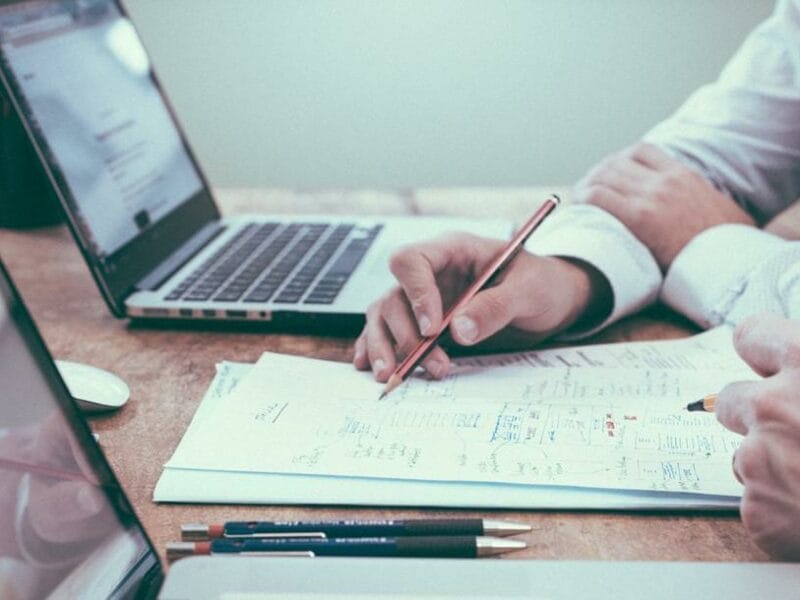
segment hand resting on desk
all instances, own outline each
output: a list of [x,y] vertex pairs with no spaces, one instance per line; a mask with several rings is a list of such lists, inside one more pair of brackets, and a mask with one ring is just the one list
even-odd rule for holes
[[[457,234],[438,240],[406,247],[393,256],[390,268],[400,284],[372,304],[367,311],[367,323],[355,344],[354,365],[363,370],[371,368],[377,380],[385,382],[395,369],[398,360],[414,348],[421,338],[438,330],[445,310],[496,255],[504,247],[504,242],[465,234]],[[594,320],[600,312],[604,317],[610,310],[610,292],[604,285],[604,278],[591,268],[579,262],[552,257],[539,257],[522,251],[499,276],[495,285],[479,292],[453,319],[450,331],[454,343],[469,346],[477,344],[493,336],[510,333],[515,329],[531,333],[529,340],[544,339],[585,319]],[[423,362],[423,367],[435,378],[442,378],[449,369],[449,359],[442,347],[436,347]]]

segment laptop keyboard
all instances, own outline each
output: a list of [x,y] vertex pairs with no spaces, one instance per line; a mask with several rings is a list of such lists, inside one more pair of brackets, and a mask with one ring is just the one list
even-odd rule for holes
[[169,293],[164,300],[262,303],[270,301],[281,304],[332,304],[381,230],[381,224],[368,229],[359,228],[352,224],[329,225],[314,223],[294,223],[288,224],[266,223],[245,226]]

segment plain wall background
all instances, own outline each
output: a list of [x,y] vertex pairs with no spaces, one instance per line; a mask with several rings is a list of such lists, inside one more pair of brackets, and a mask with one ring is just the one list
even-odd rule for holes
[[630,143],[675,109],[694,88],[713,79],[750,29],[770,13],[772,0],[533,0],[529,1],[411,0],[405,1],[129,0],[125,3],[146,44],[193,147],[213,184],[220,186],[375,187],[560,184],[573,182],[599,157]]

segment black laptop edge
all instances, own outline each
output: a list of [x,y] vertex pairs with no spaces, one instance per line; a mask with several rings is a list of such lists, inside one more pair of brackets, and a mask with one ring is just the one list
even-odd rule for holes
[[51,355],[0,257],[0,295],[6,298],[10,315],[57,402],[64,418],[80,444],[100,480],[104,492],[124,528],[136,527],[147,545],[148,549],[120,583],[111,598],[154,598],[164,579],[164,573],[153,545],[104,455],[59,373]]
[[[68,224],[103,296],[113,314],[119,318],[126,318],[125,299],[137,288],[137,284],[159,267],[194,235],[219,221],[221,215],[213,198],[209,184],[189,144],[172,106],[151,65],[150,77],[159,91],[193,167],[201,181],[202,189],[162,219],[109,256],[101,258],[90,252],[90,236],[72,216],[77,209],[77,205],[58,164],[48,159],[49,152],[47,142],[36,126],[31,110],[17,85],[11,70],[0,51],[0,79],[3,89],[33,148],[66,215]],[[133,23],[124,7],[118,0],[110,0],[124,18]],[[0,7],[17,4],[23,5],[25,0],[0,0]]]

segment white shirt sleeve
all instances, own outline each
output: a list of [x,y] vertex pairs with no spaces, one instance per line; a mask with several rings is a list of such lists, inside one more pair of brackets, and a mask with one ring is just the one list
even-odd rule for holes
[[800,0],[780,0],[771,16],[751,33],[715,83],[703,87],[693,94],[675,114],[645,135],[644,140],[658,146],[698,170],[733,197],[760,222],[764,222],[800,196],[800,43]]
[[709,229],[696,237],[677,255],[666,276],[662,291],[662,298],[667,305],[684,314],[703,327],[713,327],[724,323],[734,325],[750,315],[759,312],[770,312],[790,318],[800,319],[800,242],[791,242],[752,227],[740,225],[722,225]]
[[660,269],[649,250],[618,220],[610,214],[595,206],[582,204],[562,206],[543,224],[525,247],[535,254],[579,259],[593,266],[608,279],[613,295],[613,304],[611,313],[606,320],[586,331],[570,331],[567,339],[573,339],[588,336],[624,316],[636,312],[657,298],[662,280]]
[[[740,202],[758,221],[764,222],[800,197],[800,0],[780,0],[771,16],[751,33],[715,83],[699,88],[674,115],[650,131],[643,139],[659,146],[696,169]],[[784,268],[797,259],[797,247],[753,228],[721,227],[705,232],[692,241],[673,263],[662,288],[662,275],[650,252],[616,218],[593,206],[564,206],[531,241],[528,248],[537,254],[561,256],[583,260],[598,269],[608,280],[613,293],[613,309],[607,320],[588,331],[569,332],[577,337],[590,334],[654,301],[660,291],[665,302],[705,327],[740,318],[740,314],[763,310],[781,310],[782,302],[797,303],[796,298],[776,293],[777,275],[768,268]],[[757,290],[761,284],[770,285],[763,293]],[[782,278],[779,284],[795,289]]]

